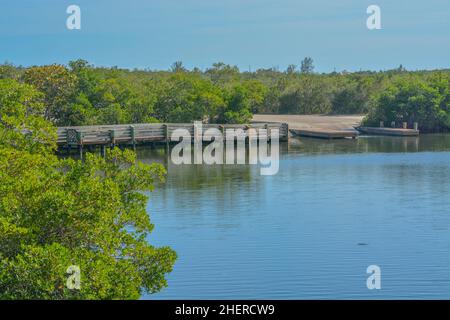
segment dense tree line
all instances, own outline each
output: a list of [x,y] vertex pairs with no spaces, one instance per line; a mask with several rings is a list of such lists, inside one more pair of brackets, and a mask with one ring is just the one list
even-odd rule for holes
[[377,125],[379,120],[384,122],[396,121],[397,123],[406,122],[411,126],[414,122],[418,122],[420,130],[427,132],[446,132],[450,130],[450,78],[448,73],[440,72],[436,72],[423,75],[413,74],[393,78],[381,91],[375,93],[372,98],[374,107],[370,109],[365,121],[367,125]]
[[34,86],[42,95],[42,102],[45,107],[45,117],[57,125],[75,125],[156,122],[191,122],[195,120],[218,123],[244,123],[249,121],[254,113],[309,114],[369,114],[365,121],[369,124],[377,124],[381,121],[396,121],[419,122],[421,129],[427,131],[441,131],[450,129],[449,116],[449,84],[450,70],[408,72],[401,66],[397,69],[385,71],[336,72],[325,74],[315,73],[313,59],[305,58],[299,66],[289,65],[285,71],[280,71],[275,68],[257,70],[253,72],[241,72],[237,67],[218,62],[205,70],[196,69],[187,70],[181,62],[175,62],[168,71],[134,70],[94,67],[84,60],[70,61],[67,66],[53,65],[24,68],[6,64],[0,66],[0,78],[10,78]]
[[[307,58],[299,66],[291,65],[283,72],[273,69],[261,69],[254,72],[242,72],[236,67],[218,63],[203,71],[198,69],[188,70],[178,61],[167,71],[132,70],[93,67],[83,60],[71,61],[67,66],[59,65],[40,66],[24,68],[6,64],[0,65],[0,299],[86,299],[139,298],[144,292],[155,293],[167,285],[166,276],[172,269],[177,256],[169,247],[155,248],[146,241],[153,227],[146,209],[148,198],[145,192],[151,190],[155,182],[163,178],[165,172],[163,166],[138,164],[132,151],[110,150],[105,158],[88,153],[84,162],[58,158],[54,153],[56,146],[56,125],[77,125],[152,122],[189,122],[196,120],[225,123],[249,122],[253,113],[276,113],[299,114],[328,113],[335,114],[366,113],[366,125],[378,125],[379,121],[418,122],[423,131],[448,131],[450,127],[450,72],[446,70],[408,72],[402,67],[392,71],[319,74],[314,72],[313,59]],[[80,267],[82,285],[78,291],[67,287],[67,268],[74,265]]]

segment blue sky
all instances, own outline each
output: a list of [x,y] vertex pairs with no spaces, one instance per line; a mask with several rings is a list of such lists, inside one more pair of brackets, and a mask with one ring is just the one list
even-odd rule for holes
[[[0,62],[7,61],[28,66],[55,63],[66,63],[72,59],[83,58],[96,65],[133,68],[167,69],[174,61],[181,60],[189,68],[197,66],[203,69],[218,61],[239,66],[243,70],[274,67],[284,70],[288,64],[299,64],[303,57],[310,56],[314,59],[317,71],[324,72],[367,69],[378,70],[394,68],[401,64],[412,70],[419,69],[450,68],[450,0],[240,0],[27,0],[2,0],[0,8]],[[366,27],[366,8],[372,4],[380,5],[382,12],[382,30],[369,31]],[[66,26],[66,8],[73,3],[80,6],[82,14],[82,30],[68,30]]]

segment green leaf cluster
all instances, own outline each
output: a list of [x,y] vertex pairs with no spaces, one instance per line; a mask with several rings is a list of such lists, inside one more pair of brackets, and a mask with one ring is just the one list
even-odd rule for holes
[[[138,299],[144,292],[153,293],[158,292],[167,285],[166,275],[171,271],[176,259],[176,253],[168,247],[156,248],[148,243],[153,226],[146,210],[149,191],[153,190],[154,184],[164,179],[165,169],[159,164],[148,165],[137,162],[134,152],[115,149],[108,151],[105,158],[88,153],[84,162],[72,159],[60,159],[54,155],[55,138],[53,125],[44,119],[45,113],[40,93],[30,85],[4,78],[0,84],[0,299]],[[81,271],[81,286],[79,290],[71,289],[66,285],[68,277],[67,268],[72,265],[79,266]]]

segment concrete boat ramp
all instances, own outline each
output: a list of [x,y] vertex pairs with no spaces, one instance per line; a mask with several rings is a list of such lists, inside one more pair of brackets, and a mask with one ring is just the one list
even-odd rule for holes
[[253,120],[260,122],[274,122],[287,123],[289,127],[289,131],[295,136],[299,136],[312,138],[331,139],[341,139],[345,138],[356,139],[359,134],[370,135],[399,136],[419,136],[419,130],[415,129],[407,129],[403,123],[404,128],[395,128],[395,123],[390,124],[394,127],[362,127],[361,125],[364,115],[277,115],[255,115]]
[[264,121],[288,123],[290,132],[294,135],[312,138],[331,139],[338,139],[347,138],[356,139],[358,136],[358,131],[353,128],[361,124],[364,115],[345,115],[341,116],[317,115],[255,115],[253,119],[255,121]]

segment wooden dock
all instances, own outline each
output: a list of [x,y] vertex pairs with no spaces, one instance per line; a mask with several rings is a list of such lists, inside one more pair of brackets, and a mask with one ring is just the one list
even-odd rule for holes
[[[59,127],[57,130],[57,142],[60,147],[69,146],[67,147],[99,146],[133,145],[151,143],[172,143],[171,137],[174,130],[182,128],[187,129],[192,137],[194,137],[194,123],[184,124],[177,123],[171,124],[151,123],[148,124],[110,125],[67,127]],[[280,141],[287,141],[289,137],[289,129],[287,124],[283,123],[253,123],[249,124],[202,124],[202,134],[205,139],[204,132],[210,128],[216,128],[223,132],[227,129],[243,129],[246,134],[249,128],[260,129],[267,129],[268,134],[265,138],[270,141],[270,130],[275,129],[279,129],[279,137]]]
[[399,128],[377,127],[357,127],[356,129],[362,133],[372,135],[398,136],[418,136],[420,132],[419,130],[413,129]]
[[294,135],[313,138],[328,139],[342,139],[347,138],[356,139],[358,136],[358,131],[354,130],[341,130],[319,129],[309,130],[301,129],[289,129]]

